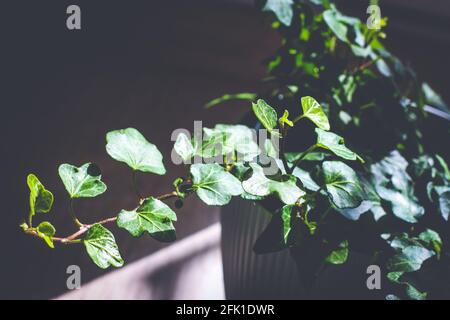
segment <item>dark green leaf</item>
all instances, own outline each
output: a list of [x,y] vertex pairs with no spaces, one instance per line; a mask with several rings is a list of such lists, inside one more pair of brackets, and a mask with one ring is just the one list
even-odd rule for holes
[[355,208],[359,206],[364,199],[365,194],[357,176],[354,170],[344,163],[337,161],[325,161],[322,165],[327,192],[332,202],[340,209],[347,208]]

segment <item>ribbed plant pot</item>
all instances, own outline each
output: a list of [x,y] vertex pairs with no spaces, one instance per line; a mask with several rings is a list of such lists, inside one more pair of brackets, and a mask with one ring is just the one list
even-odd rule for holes
[[[289,250],[266,254],[256,254],[253,250],[254,243],[271,220],[271,213],[256,203],[236,197],[228,205],[223,207],[221,212],[222,234],[222,251],[225,293],[227,299],[377,299],[382,299],[386,296],[385,290],[388,283],[383,283],[383,290],[369,290],[366,282],[368,277],[367,268],[372,263],[370,256],[358,253],[350,250],[348,260],[344,265],[334,266],[327,266],[314,281],[314,286],[307,290],[302,284],[299,278],[299,269],[304,259],[309,260],[308,256],[299,256],[296,263]],[[311,248],[311,253],[315,249]]]
[[296,265],[288,250],[262,255],[253,253],[253,245],[258,237],[270,221],[271,215],[267,210],[253,202],[238,198],[234,198],[229,205],[222,208],[221,220],[222,224],[222,252],[226,299],[298,299],[302,294],[299,282]]

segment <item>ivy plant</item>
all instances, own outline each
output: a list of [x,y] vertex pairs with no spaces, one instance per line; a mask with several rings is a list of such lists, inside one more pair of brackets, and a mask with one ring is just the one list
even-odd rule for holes
[[[280,243],[289,243],[295,259],[307,266],[299,274],[305,284],[322,270],[323,259],[341,261],[336,257],[347,257],[346,250],[366,254],[385,271],[384,281],[391,284],[385,291],[387,299],[449,298],[450,290],[443,285],[442,277],[450,278],[449,253],[446,241],[450,236],[447,223],[450,213],[450,175],[447,162],[450,155],[447,142],[450,138],[448,122],[437,118],[432,113],[446,114],[450,119],[450,110],[439,94],[434,91],[428,83],[422,81],[411,67],[389,51],[384,44],[388,19],[382,16],[378,28],[369,28],[364,19],[348,15],[331,0],[260,0],[260,7],[280,37],[280,46],[266,62],[266,74],[263,79],[268,89],[262,92],[229,93],[213,101],[208,108],[235,99],[252,101],[260,99],[280,108],[275,110],[285,116],[279,121],[289,128],[291,138],[282,148],[288,165],[292,165],[290,173],[300,180],[304,190],[328,195],[327,201],[314,199],[315,210],[308,204],[299,218],[308,227],[313,237],[303,237],[294,250],[291,242],[294,222],[285,217],[288,208],[267,208],[274,213],[272,221],[255,245],[255,252],[268,252],[281,248]],[[263,112],[258,118],[263,126],[273,130],[275,111]],[[308,127],[289,126],[304,117],[315,125],[315,135],[311,135]],[[347,164],[330,158],[330,154],[349,161],[357,159],[367,163],[363,166],[350,168]],[[308,213],[321,212],[324,218],[311,224]],[[416,244],[402,248],[396,246],[399,240]],[[303,113],[289,120],[289,114],[296,114],[300,102]],[[342,136],[351,139],[352,148],[348,148]],[[307,152],[297,152],[299,147],[307,145]],[[432,236],[434,241],[425,243],[422,238]],[[253,109],[264,110],[263,104],[258,104]],[[253,127],[254,123],[249,117],[246,122]],[[329,123],[333,123],[333,132],[329,131]],[[315,251],[314,259],[309,257],[311,251]],[[332,218],[341,215],[346,219]]]
[[[340,209],[358,206],[364,200],[364,193],[356,171],[340,160],[363,160],[344,145],[341,137],[331,132],[328,119],[319,103],[312,96],[302,100],[297,117],[290,122],[286,114],[278,115],[277,111],[261,98],[252,104],[254,114],[272,136],[286,141],[290,129],[299,124],[301,119],[310,119],[317,127],[317,143],[291,162],[285,154],[265,150],[265,143],[259,144],[250,138],[251,129],[242,125],[216,125],[214,129],[204,128],[204,142],[189,138],[184,134],[179,135],[174,145],[174,150],[188,165],[185,176],[174,180],[172,192],[158,196],[142,196],[135,183],[135,171],[158,174],[165,174],[163,158],[157,147],[148,141],[138,130],[130,128],[108,132],[106,136],[106,151],[113,159],[126,164],[130,168],[132,184],[139,200],[135,208],[118,210],[117,215],[89,224],[81,222],[73,208],[75,199],[96,197],[108,191],[100,170],[96,164],[88,163],[78,166],[62,163],[57,171],[67,192],[71,217],[77,229],[73,234],[63,237],[56,236],[56,230],[49,221],[44,221],[35,226],[32,220],[36,214],[50,212],[54,198],[33,173],[27,177],[30,190],[30,210],[28,221],[21,225],[23,232],[41,239],[52,249],[56,244],[84,244],[87,253],[95,264],[101,268],[122,266],[124,262],[113,234],[106,226],[115,224],[135,237],[147,234],[159,241],[167,242],[175,240],[176,213],[165,201],[176,199],[177,204],[194,194],[207,205],[220,206],[228,204],[233,197],[241,197],[250,201],[260,201],[274,197],[279,203],[284,223],[283,240],[285,248],[296,244],[294,231],[290,223],[302,221],[312,233],[317,224],[307,215],[314,210],[316,198],[322,197]],[[336,160],[322,160],[322,169],[317,177],[322,182],[317,182],[298,165],[316,149],[320,149]],[[347,244],[343,243],[324,260],[337,265],[346,257]],[[268,167],[258,162],[258,156],[265,153],[277,166],[275,172],[267,173]],[[202,163],[192,163],[197,154],[202,154]],[[209,163],[217,156],[225,161]],[[241,151],[247,153],[243,158],[236,157]]]
[[[99,268],[120,267],[124,262],[111,229],[114,225],[127,231],[134,237],[147,236],[166,242],[175,240],[176,209],[190,197],[195,196],[209,206],[225,206],[235,197],[263,205],[272,213],[271,221],[255,243],[254,252],[265,253],[289,249],[303,262],[305,269],[300,275],[309,286],[325,266],[345,264],[353,252],[363,252],[386,270],[385,279],[393,285],[386,294],[387,299],[441,297],[449,293],[441,280],[442,276],[449,277],[450,251],[447,244],[450,234],[447,223],[450,213],[450,173],[447,162],[446,145],[432,140],[427,132],[428,116],[425,105],[430,104],[444,112],[449,112],[447,106],[428,84],[420,82],[415,72],[383,46],[384,30],[369,29],[360,19],[346,15],[329,0],[261,0],[263,11],[273,19],[272,27],[280,33],[282,40],[279,50],[267,62],[267,81],[271,86],[269,92],[227,94],[208,103],[208,108],[233,99],[252,101],[246,105],[252,115],[249,125],[218,124],[213,128],[204,128],[202,137],[179,134],[174,145],[174,151],[186,165],[186,174],[174,180],[171,193],[159,195],[142,195],[136,184],[136,172],[164,175],[166,171],[161,151],[137,130],[132,128],[110,131],[106,136],[106,152],[114,159],[129,167],[133,190],[139,199],[134,208],[118,208],[116,214],[93,223],[80,222],[72,204],[78,199],[96,197],[108,191],[98,166],[90,163],[80,165],[62,164],[58,173],[67,192],[70,216],[76,228],[72,234],[60,237],[48,219],[53,202],[53,196],[33,173],[28,176],[30,211],[21,228],[27,234],[40,239],[49,246],[83,244],[89,257]],[[256,142],[251,132],[254,127],[267,129],[268,139]],[[381,19],[381,28],[386,25],[387,19]],[[441,141],[448,141],[448,131]],[[43,217],[37,225],[32,220]]]

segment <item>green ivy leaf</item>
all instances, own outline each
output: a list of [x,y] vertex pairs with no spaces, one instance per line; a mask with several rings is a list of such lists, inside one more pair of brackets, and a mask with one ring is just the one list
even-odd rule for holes
[[405,288],[406,293],[409,298],[416,300],[425,300],[427,296],[427,292],[421,292],[411,284],[409,282],[402,280],[401,279],[404,274],[404,272],[388,272],[387,277],[390,281],[403,285]]
[[88,254],[94,263],[99,267],[103,269],[107,268],[111,265],[115,267],[121,267],[124,263],[113,235],[108,229],[99,224],[93,224],[88,231],[86,236],[83,241]]
[[146,231],[154,238],[160,241],[167,242],[174,241],[176,237],[175,234],[175,229],[172,222],[177,220],[176,214],[172,210],[172,209],[163,202],[157,199],[151,197],[144,200],[142,204],[137,209],[130,211],[123,210],[119,213],[117,221],[118,227],[126,229],[132,236],[137,237]]
[[346,147],[344,143],[344,138],[334,133],[325,131],[319,128],[315,129],[317,136],[317,145],[322,148],[329,150],[339,157],[349,160],[355,160],[357,159],[364,163],[364,160],[358,155]]
[[263,197],[275,193],[282,202],[288,205],[294,205],[301,197],[305,195],[305,192],[296,185],[296,177],[291,175],[285,175],[280,177],[279,181],[269,179],[265,176],[263,168],[259,165],[255,163],[251,163],[250,165],[253,171],[252,177],[242,183],[242,186],[245,191],[250,194]]
[[56,231],[54,227],[50,222],[44,221],[45,222],[41,222],[37,227],[36,230],[39,236],[43,238],[46,243],[50,248],[54,248],[53,239],[54,234],[55,236]]
[[190,172],[192,176],[193,185],[192,186],[199,198],[208,205],[217,205],[221,206],[227,204],[231,200],[232,196],[238,196],[243,192],[240,181],[230,173],[224,170],[224,168],[215,163],[213,164],[195,164],[190,167]]
[[257,96],[258,95],[254,93],[250,93],[244,92],[243,93],[231,94],[226,94],[218,98],[212,100],[205,105],[205,108],[210,108],[222,103],[233,100],[242,100],[253,101]]
[[438,259],[440,258],[440,254],[442,249],[442,244],[443,246],[442,240],[438,233],[430,229],[426,229],[426,230],[419,234],[419,239],[423,241],[426,245],[433,248],[437,255]]
[[372,177],[376,191],[382,199],[391,203],[394,215],[403,220],[410,223],[415,223],[419,217],[424,216],[424,208],[420,206],[414,194],[411,177],[407,173],[408,162],[402,157],[398,151],[393,151],[386,157],[371,166]]
[[359,206],[364,199],[365,195],[363,189],[360,184],[358,177],[354,170],[342,162],[338,161],[325,161],[322,165],[327,192],[332,202],[340,209],[347,208],[355,208]]
[[447,222],[450,214],[450,190],[449,190],[439,194],[439,208],[442,216]]
[[421,267],[423,262],[436,254],[432,251],[427,249],[421,246],[411,245],[413,246],[408,246],[402,249],[401,252],[393,257],[388,261],[387,266],[390,271],[397,272],[411,272],[419,270]]
[[336,250],[334,250],[326,257],[325,262],[329,264],[336,264],[334,265],[342,264],[346,262],[348,258],[349,249],[348,248],[348,241],[346,240],[341,242]]
[[294,123],[290,120],[288,119],[289,115],[289,111],[287,110],[285,110],[282,117],[279,119],[279,123],[282,125],[286,124],[287,125],[291,127],[295,126],[294,125]]
[[292,213],[293,206],[287,205],[282,208],[271,215],[272,217],[269,223],[264,230],[258,237],[253,248],[255,253],[260,254],[276,252],[291,247],[300,241],[301,229],[302,221],[294,215]]
[[311,178],[310,173],[298,167],[295,167],[292,173],[295,176],[301,181],[303,186],[307,189],[311,191],[316,191],[320,189],[320,186]]
[[174,149],[176,152],[181,158],[185,163],[187,162],[195,155],[196,151],[191,141],[187,136],[186,134],[182,133],[180,133],[177,137],[176,141],[174,145]]
[[276,16],[278,20],[286,26],[290,26],[292,21],[293,15],[293,7],[292,7],[294,3],[293,0],[267,0],[267,1],[264,7],[263,6],[263,11],[272,11]]
[[99,167],[91,163],[87,163],[79,167],[68,164],[63,164],[58,167],[59,175],[65,187],[71,198],[78,198],[95,197],[105,192],[107,189],[106,185],[101,180],[101,173]]
[[323,16],[324,20],[328,26],[336,36],[339,39],[344,42],[348,42],[347,34],[348,30],[348,29],[345,24],[341,23],[338,18],[336,11],[337,10],[335,10],[330,9],[323,12]]
[[236,125],[218,124],[212,129],[204,128],[204,132],[207,140],[215,139],[217,137],[221,137],[217,141],[220,145],[221,150],[223,155],[235,155],[237,152],[239,156],[239,161],[252,161],[260,152],[258,144],[256,142],[256,135],[254,131],[246,126],[242,125]]
[[37,213],[47,213],[50,211],[54,201],[54,197],[52,193],[46,189],[39,180],[34,174],[29,174],[27,178],[27,183],[30,190],[29,202],[30,204],[30,215],[33,216]]
[[161,175],[166,173],[162,160],[163,159],[162,155],[156,146],[147,141],[143,135],[137,130],[133,128],[129,128],[125,129],[119,130],[109,132],[106,137],[107,142],[106,149],[108,154],[115,160],[125,163],[134,170],[145,172],[149,172]]
[[330,126],[328,118],[319,103],[313,98],[309,96],[301,97],[301,103],[303,111],[303,116],[309,119],[319,128],[326,131],[330,130]]
[[277,127],[278,121],[277,111],[267,104],[264,100],[260,99],[258,99],[256,104],[254,103],[252,104],[252,108],[254,113],[264,127],[272,134],[273,130]]

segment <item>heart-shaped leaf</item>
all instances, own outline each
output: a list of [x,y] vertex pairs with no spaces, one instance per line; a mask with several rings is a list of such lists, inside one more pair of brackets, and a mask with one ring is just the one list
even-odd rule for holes
[[107,229],[100,224],[93,224],[88,231],[86,236],[83,241],[88,254],[94,263],[99,267],[103,269],[107,268],[111,265],[115,267],[121,267],[124,263],[120,253],[113,234]]
[[109,155],[116,160],[125,163],[134,170],[145,172],[149,172],[161,175],[166,173],[162,160],[163,159],[162,155],[155,145],[147,141],[143,135],[137,130],[133,128],[129,128],[125,129],[108,132],[106,139],[107,141],[106,149]]
[[163,202],[157,199],[151,197],[144,200],[142,204],[135,210],[131,211],[122,210],[118,215],[117,224],[120,228],[123,228],[130,232],[132,236],[136,237],[140,236],[143,232],[147,231],[151,236],[160,241],[167,242],[175,240],[175,229],[172,222],[177,220],[176,214]]
[[293,15],[293,0],[267,0],[267,1],[264,7],[263,6],[263,11],[272,11],[276,16],[279,21],[286,26],[290,26],[292,21]]
[[39,236],[43,238],[46,243],[50,248],[54,248],[53,239],[54,234],[55,236],[56,231],[54,227],[50,222],[44,221],[45,222],[41,222],[37,227],[36,230]]
[[301,97],[301,103],[303,111],[303,116],[309,119],[319,128],[326,131],[330,130],[330,126],[328,118],[319,103],[313,98],[309,96]]
[[219,205],[219,206],[227,204],[231,200],[232,196],[238,196],[243,192],[240,181],[230,173],[224,170],[224,168],[215,163],[213,164],[195,164],[190,167],[190,171],[193,183],[192,187],[200,199],[208,205]]
[[358,155],[346,147],[344,143],[344,138],[334,133],[325,131],[319,128],[315,129],[317,136],[317,146],[329,150],[339,157],[349,160],[355,160],[357,159],[364,163],[364,160]]
[[252,176],[241,184],[243,188],[247,193],[257,196],[267,196],[273,193],[275,193],[282,202],[288,205],[294,205],[301,197],[305,195],[305,192],[296,185],[297,177],[290,175],[285,175],[280,177],[279,181],[269,179],[265,176],[263,168],[259,165],[255,163],[251,163],[250,165],[253,170]]
[[107,188],[105,184],[101,180],[101,173],[99,167],[91,163],[87,163],[79,167],[68,164],[62,164],[59,168],[59,175],[65,187],[71,198],[78,198],[95,197],[105,192]]
[[36,213],[48,213],[51,209],[54,199],[53,194],[49,191],[45,189],[45,188],[39,180],[34,174],[29,174],[27,178],[27,183],[30,190],[29,203],[30,201],[30,214],[32,217]]
[[354,170],[344,163],[339,161],[325,161],[322,165],[327,192],[332,202],[340,209],[347,208],[355,208],[359,206],[364,199],[365,195],[362,186],[361,186],[357,175]]
[[263,126],[270,132],[272,133],[275,128],[277,127],[278,121],[278,116],[276,110],[267,104],[264,100],[260,99],[256,101],[258,102],[252,104],[252,108],[254,113]]

